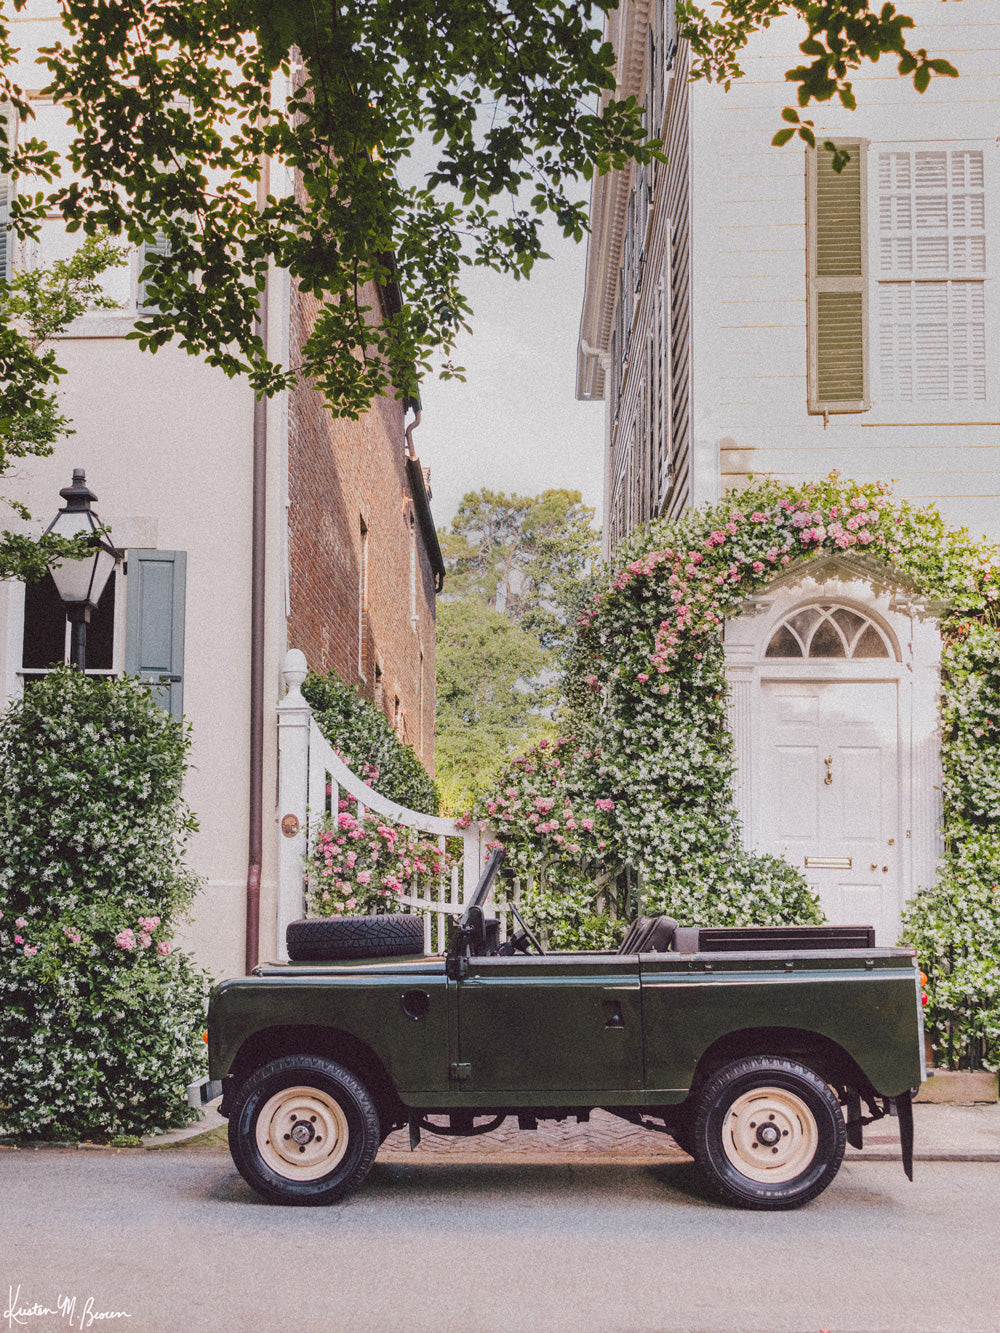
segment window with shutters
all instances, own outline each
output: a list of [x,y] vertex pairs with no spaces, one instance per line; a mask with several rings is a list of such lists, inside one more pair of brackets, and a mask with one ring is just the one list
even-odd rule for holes
[[840,172],[833,171],[834,155],[822,147],[807,153],[807,230],[808,410],[812,413],[841,413],[866,411],[870,405],[868,345],[868,252],[866,193],[868,144],[863,139],[837,141],[850,157]]
[[985,163],[982,149],[951,148],[892,148],[875,151],[873,183],[878,199],[876,247],[877,297],[875,332],[878,400],[906,403],[971,403],[987,400],[985,281],[987,277]]

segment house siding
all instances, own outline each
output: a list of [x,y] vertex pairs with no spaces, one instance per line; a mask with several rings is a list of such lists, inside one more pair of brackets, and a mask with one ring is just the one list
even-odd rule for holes
[[[795,98],[784,72],[797,61],[803,26],[794,17],[776,21],[740,54],[744,74],[728,92],[704,81],[688,85],[683,43],[670,78],[662,129],[670,166],[656,168],[651,252],[668,245],[670,255],[670,437],[641,452],[632,445],[632,424],[644,401],[639,383],[623,384],[620,404],[615,396],[614,278],[626,263],[624,216],[637,179],[635,169],[596,191],[582,332],[605,373],[579,377],[590,397],[608,395],[606,540],[611,552],[632,527],[646,520],[641,498],[658,479],[641,475],[666,454],[672,465],[672,486],[660,498],[661,511],[672,515],[764,474],[799,483],[837,471],[860,480],[889,480],[897,494],[919,504],[936,502],[948,520],[991,538],[1000,537],[1000,377],[995,349],[1000,346],[997,276],[1000,259],[1000,155],[995,134],[1000,92],[1000,7],[986,0],[943,6],[936,0],[915,0],[906,8],[918,24],[910,43],[951,60],[960,70],[959,80],[936,79],[922,96],[885,60],[856,74],[857,112],[831,104],[808,108],[819,136],[869,141],[868,192],[870,410],[836,413],[808,412],[806,145],[771,146],[781,108]],[[966,402],[890,402],[881,388],[878,361],[877,181],[879,152],[909,148],[982,151],[985,166],[986,264],[982,286],[985,308],[986,396]],[[619,51],[619,95],[650,93],[649,67],[637,60],[638,34],[655,16],[656,4],[634,1],[611,17],[608,32]],[[647,263],[636,303],[631,345],[644,344],[653,317],[649,291],[658,280],[655,263]]]

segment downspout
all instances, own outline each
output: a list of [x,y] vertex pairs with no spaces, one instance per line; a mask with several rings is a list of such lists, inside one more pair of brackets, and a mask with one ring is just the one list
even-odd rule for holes
[[[251,568],[250,717],[248,864],[246,890],[245,969],[249,974],[259,961],[260,925],[260,898],[263,840],[264,666],[265,622],[266,488],[267,445],[267,398],[260,393],[254,400],[253,431]],[[268,346],[268,309],[269,283],[267,277],[258,307],[256,330],[266,353]],[[269,159],[261,158],[261,173],[257,186],[257,209],[263,212],[269,191]]]

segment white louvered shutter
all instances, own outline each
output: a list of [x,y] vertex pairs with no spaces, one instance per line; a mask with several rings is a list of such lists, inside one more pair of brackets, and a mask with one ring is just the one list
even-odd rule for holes
[[809,151],[807,175],[808,335],[808,410],[813,413],[843,413],[866,411],[870,404],[868,365],[868,283],[866,203],[867,140],[855,139],[837,142],[851,157],[840,174],[833,171],[833,155],[823,148]]
[[986,263],[984,157],[980,149],[895,150],[878,153],[879,212],[878,275],[878,392],[881,400],[905,402],[980,402],[986,399],[985,294]]

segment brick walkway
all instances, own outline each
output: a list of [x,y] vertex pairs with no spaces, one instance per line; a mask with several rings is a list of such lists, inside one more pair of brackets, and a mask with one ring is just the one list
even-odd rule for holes
[[472,1156],[478,1159],[544,1156],[548,1158],[606,1154],[621,1157],[661,1158],[665,1160],[687,1160],[685,1155],[666,1134],[632,1125],[608,1112],[595,1110],[587,1123],[579,1124],[572,1117],[560,1122],[539,1120],[537,1130],[519,1130],[516,1117],[510,1116],[495,1131],[475,1137],[440,1135],[423,1132],[420,1146],[411,1154],[408,1129],[399,1130],[389,1136],[380,1150],[380,1159],[403,1156],[412,1163],[422,1158],[451,1158]]

